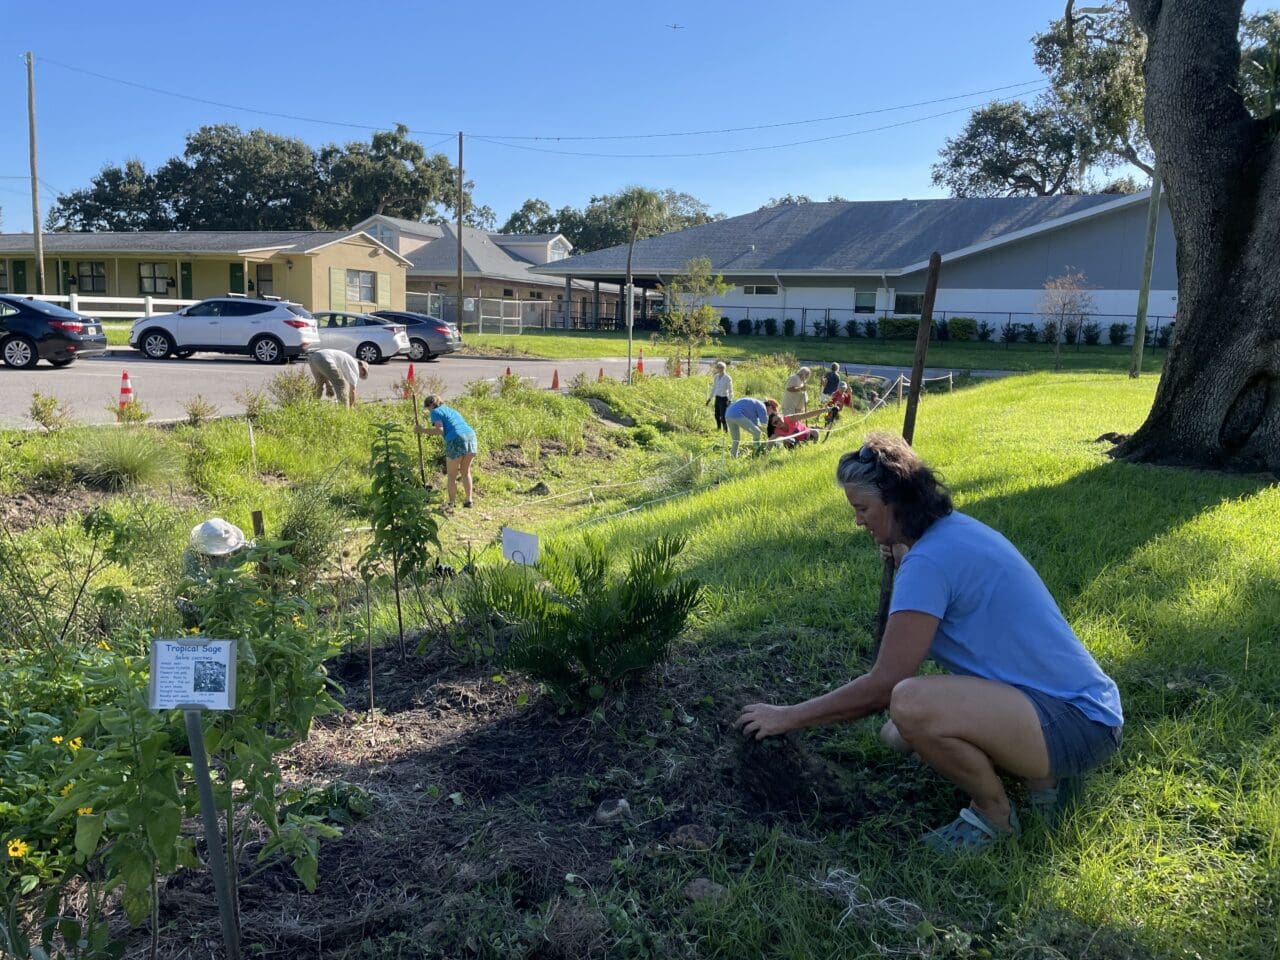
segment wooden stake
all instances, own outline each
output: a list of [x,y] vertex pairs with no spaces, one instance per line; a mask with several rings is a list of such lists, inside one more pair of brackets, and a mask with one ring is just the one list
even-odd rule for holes
[[420,482],[425,488],[426,484],[422,442],[420,430],[420,424],[417,393],[413,393],[412,397],[415,427],[415,436],[417,443],[417,448],[420,472]]
[[[940,254],[935,251],[930,257],[923,305],[918,330],[907,405],[904,417],[903,436],[908,444],[912,443],[925,362],[932,326],[932,315],[936,294],[941,261]],[[878,657],[888,619],[895,567],[892,557],[885,559],[882,574],[881,592],[874,640],[873,661]],[[903,389],[899,378],[899,398]]]

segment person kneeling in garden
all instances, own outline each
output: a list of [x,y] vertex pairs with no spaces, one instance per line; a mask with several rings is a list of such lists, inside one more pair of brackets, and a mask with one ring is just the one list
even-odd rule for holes
[[[870,672],[827,694],[790,706],[758,703],[745,706],[736,724],[744,734],[760,739],[808,727],[858,719],[888,709],[880,737],[897,750],[914,753],[972,799],[955,821],[920,838],[938,850],[982,849],[1020,831],[1018,819],[997,770],[1026,779],[1033,810],[1050,822],[1067,796],[1072,780],[1106,760],[1119,746],[1123,721],[1118,689],[1077,638],[1037,573],[1005,536],[955,509],[948,490],[902,438],[873,432],[860,449],[842,456],[836,476],[855,512],[855,520],[899,566],[881,650]],[[926,657],[932,657],[949,675],[916,675]]]

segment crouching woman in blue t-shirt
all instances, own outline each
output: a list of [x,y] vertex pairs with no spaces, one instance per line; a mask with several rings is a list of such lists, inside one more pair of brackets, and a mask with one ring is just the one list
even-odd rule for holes
[[458,480],[462,482],[464,498],[463,505],[466,509],[472,507],[473,484],[471,470],[471,465],[478,451],[476,432],[459,412],[448,406],[437,395],[428,395],[424,400],[424,405],[429,412],[430,426],[418,425],[417,432],[442,436],[444,442],[446,462],[448,506],[453,507],[456,502]]
[[[970,795],[971,802],[953,823],[927,833],[922,839],[935,848],[950,850],[983,848],[1019,831],[1018,818],[996,770],[1026,779],[1033,808],[1051,820],[1072,779],[1103,762],[1118,747],[1123,720],[1118,690],[1074,634],[1041,579],[1013,545],[995,530],[953,509],[950,493],[904,440],[887,434],[870,434],[860,449],[842,456],[836,476],[855,512],[855,524],[866,528],[887,557],[891,551],[899,567],[881,651],[870,672],[829,693],[795,705],[753,704],[745,707],[737,723],[743,733],[758,739],[808,727],[858,719],[888,708],[881,737],[896,749],[911,752]],[[947,675],[915,675],[927,656],[947,670]]]

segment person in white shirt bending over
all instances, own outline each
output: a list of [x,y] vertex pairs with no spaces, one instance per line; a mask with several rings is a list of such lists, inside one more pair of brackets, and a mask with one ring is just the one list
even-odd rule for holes
[[310,353],[308,359],[309,367],[316,381],[315,394],[318,400],[327,392],[349,407],[355,407],[357,381],[368,378],[368,367],[366,363],[342,351],[333,349],[321,349]]

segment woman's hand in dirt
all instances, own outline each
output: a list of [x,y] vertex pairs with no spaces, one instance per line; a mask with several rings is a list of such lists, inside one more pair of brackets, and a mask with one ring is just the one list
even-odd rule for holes
[[745,706],[735,725],[743,735],[759,740],[784,734],[791,730],[789,719],[790,707],[770,704],[758,703]]

